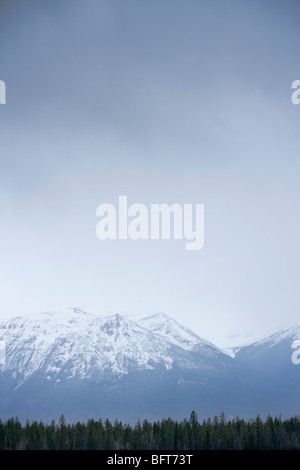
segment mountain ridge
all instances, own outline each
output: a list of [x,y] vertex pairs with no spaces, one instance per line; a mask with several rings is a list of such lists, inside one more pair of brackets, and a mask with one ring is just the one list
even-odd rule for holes
[[256,366],[255,362],[246,363],[240,350],[234,358],[167,315],[162,313],[143,316],[115,315],[97,315],[86,312],[76,307],[62,311],[46,312],[0,320],[0,339],[6,343],[6,363],[0,366],[0,417],[16,416],[33,419],[50,419],[64,414],[71,420],[94,418],[98,416],[134,421],[138,419],[160,419],[167,415],[180,418],[186,416],[191,406],[203,417],[224,412],[228,415],[251,416],[258,414],[299,413],[298,402],[298,383],[295,378],[296,366],[289,367],[289,376],[284,380]]

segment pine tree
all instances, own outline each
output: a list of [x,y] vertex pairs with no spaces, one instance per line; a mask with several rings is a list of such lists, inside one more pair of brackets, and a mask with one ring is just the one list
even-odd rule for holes
[[68,441],[68,432],[65,418],[63,414],[60,416],[59,423],[59,427],[57,432],[58,442],[58,450],[67,450],[69,442]]
[[97,426],[94,420],[92,419],[88,421],[87,426],[87,449],[90,450],[97,450],[98,448],[98,437]]
[[204,446],[203,446],[205,450],[212,450],[213,446],[212,437],[212,425],[211,420],[209,417],[207,420],[205,434],[203,439],[204,443]]
[[200,435],[199,430],[199,426],[197,413],[193,410],[191,413],[189,423],[190,421],[191,431],[191,442],[190,449],[193,450],[194,450],[200,447],[199,437]]
[[55,450],[56,446],[56,425],[54,420],[52,420],[51,424],[47,426],[46,427],[45,431],[46,447],[49,450]]
[[114,436],[115,448],[116,450],[121,449],[123,449],[123,427],[122,422],[120,422],[116,419],[114,423],[113,430],[114,428]]
[[105,450],[112,450],[114,447],[114,443],[113,428],[111,423],[107,418],[104,425],[105,429]]
[[142,429],[141,424],[139,418],[134,428],[134,450],[141,450],[142,442]]
[[152,425],[147,421],[149,420],[145,420],[143,421],[142,432],[142,450],[151,450],[153,446],[154,441],[153,430]]

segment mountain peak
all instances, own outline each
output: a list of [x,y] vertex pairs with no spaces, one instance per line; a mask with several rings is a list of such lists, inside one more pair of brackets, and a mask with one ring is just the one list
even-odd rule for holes
[[89,314],[89,313],[82,309],[83,308],[77,307],[67,307],[75,313],[82,314],[84,315]]
[[140,318],[139,317],[138,323],[147,329],[171,342],[175,345],[187,350],[191,350],[199,346],[203,348],[212,347],[217,348],[210,343],[199,336],[188,328],[180,324],[175,319],[160,311],[159,313]]
[[300,324],[296,324],[292,326],[287,328],[282,329],[262,338],[258,340],[251,344],[258,346],[263,345],[267,345],[268,343],[269,347],[271,347],[280,342],[284,340],[300,339]]

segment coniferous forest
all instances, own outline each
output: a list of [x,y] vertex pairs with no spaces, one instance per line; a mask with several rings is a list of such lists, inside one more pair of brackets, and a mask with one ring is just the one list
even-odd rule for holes
[[116,420],[113,424],[107,419],[106,421],[89,419],[87,423],[68,424],[62,414],[57,424],[54,420],[49,424],[36,421],[21,423],[17,417],[9,419],[5,422],[0,420],[0,450],[158,450],[281,450],[300,449],[300,420],[297,416],[284,420],[268,416],[264,422],[259,415],[255,419],[245,420],[239,418],[227,420],[223,412],[219,417],[210,418],[200,423],[194,410],[188,419],[178,422],[170,418],[151,423],[144,419],[142,423],[138,421],[134,427]]

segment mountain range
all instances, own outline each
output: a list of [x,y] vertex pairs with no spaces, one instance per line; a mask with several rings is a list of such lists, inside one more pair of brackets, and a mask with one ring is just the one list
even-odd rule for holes
[[117,419],[130,423],[145,419],[151,420],[164,418],[183,419],[194,409],[201,418],[218,415],[223,411],[230,417],[246,417],[273,415],[291,416],[299,413],[300,368],[291,361],[293,340],[300,338],[300,326],[277,333],[252,344],[234,349],[232,356],[163,313],[147,316],[95,315],[73,307],[62,312],[49,312],[0,320],[0,339],[5,345],[5,363],[0,366],[0,418],[4,419],[17,415],[21,420],[30,419],[49,421],[56,419],[62,414],[71,422],[102,418]]

